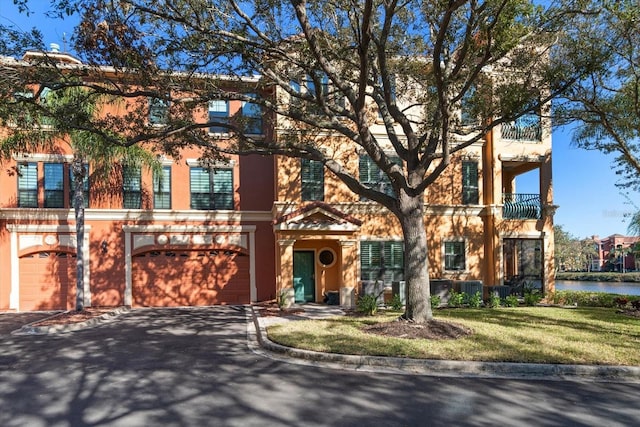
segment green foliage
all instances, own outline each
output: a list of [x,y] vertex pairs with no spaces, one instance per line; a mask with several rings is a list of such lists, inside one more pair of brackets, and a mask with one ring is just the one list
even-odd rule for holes
[[392,310],[397,311],[403,310],[401,309],[404,307],[399,294],[394,294],[392,297],[391,301],[389,302],[389,306]]
[[360,313],[370,316],[372,316],[376,314],[378,310],[378,296],[370,294],[359,295],[356,305],[356,310]]
[[453,290],[451,290],[450,295],[448,301],[448,306],[451,307],[462,307],[466,299],[466,293],[462,292],[457,292]]
[[534,306],[539,303],[542,298],[541,294],[536,290],[530,290],[530,291],[524,293],[524,301],[525,305],[530,306]]
[[508,295],[505,299],[505,305],[508,307],[518,307],[519,305],[519,298],[515,295]]
[[640,189],[640,146],[637,142],[640,132],[640,98],[638,94],[640,76],[637,72],[640,62],[640,28],[637,24],[640,20],[640,9],[636,0],[600,1],[591,0],[591,6],[597,13],[590,16],[586,15],[559,39],[559,45],[563,46],[563,55],[573,62],[573,66],[585,63],[585,76],[571,86],[567,98],[569,102],[557,104],[554,109],[557,123],[574,123],[573,139],[578,146],[616,155],[612,158],[617,174],[621,176],[618,186],[635,190]]
[[496,292],[492,292],[489,296],[488,302],[487,305],[491,308],[499,308],[501,305],[501,299],[498,293]]
[[560,271],[569,270],[575,270],[579,271],[588,269],[591,259],[597,256],[597,252],[594,243],[592,239],[580,239],[567,232],[559,225],[554,225],[554,253],[556,269]]
[[286,307],[287,303],[287,292],[285,289],[281,289],[278,294],[277,302],[280,309],[284,309]]
[[630,302],[640,300],[640,296],[625,295],[613,294],[601,292],[575,291],[556,291],[550,299],[552,300],[554,304],[571,306],[576,305],[582,307],[604,307],[609,308],[618,307],[622,305],[625,306]]
[[441,303],[441,297],[438,295],[432,295],[431,294],[430,299],[431,308],[434,309],[439,307]]
[[481,294],[478,290],[476,293],[472,295],[467,298],[467,304],[468,304],[470,308],[480,308],[482,305],[482,296]]

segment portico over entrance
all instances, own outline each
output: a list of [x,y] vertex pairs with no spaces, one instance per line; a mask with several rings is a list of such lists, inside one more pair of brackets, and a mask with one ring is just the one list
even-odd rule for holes
[[358,233],[362,222],[323,202],[314,202],[274,219],[274,231],[277,243],[276,254],[277,294],[278,301],[286,306],[296,303],[313,302],[338,302],[343,306],[353,306],[358,272]]

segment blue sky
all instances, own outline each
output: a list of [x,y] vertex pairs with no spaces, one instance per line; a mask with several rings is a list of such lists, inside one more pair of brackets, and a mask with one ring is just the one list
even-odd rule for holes
[[[577,237],[587,237],[595,234],[604,237],[617,233],[626,234],[627,224],[625,215],[637,209],[630,203],[630,199],[640,208],[640,195],[635,193],[625,197],[615,185],[618,179],[612,167],[612,157],[596,151],[586,151],[572,146],[570,131],[556,128],[553,133],[553,171],[554,203],[560,207],[556,212],[555,223]],[[0,23],[18,25],[22,30],[27,30],[34,26],[40,29],[47,43],[57,43],[63,47],[63,39],[66,33],[67,40],[72,33],[75,20],[55,20],[45,17],[42,12],[49,4],[47,0],[33,1],[36,11],[31,17],[19,15],[11,0],[0,0]],[[518,178],[518,192],[527,193],[538,193],[537,174]]]

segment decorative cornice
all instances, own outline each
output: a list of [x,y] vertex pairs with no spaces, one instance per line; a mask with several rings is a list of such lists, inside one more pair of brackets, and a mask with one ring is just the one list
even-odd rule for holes
[[253,232],[257,229],[255,225],[239,225],[237,226],[225,225],[148,225],[123,225],[123,231],[128,232],[155,233],[161,232],[172,233],[195,233],[218,232],[240,233],[243,232]]
[[[176,222],[264,222],[271,223],[273,217],[271,212],[267,211],[211,211],[189,210],[157,210],[93,209],[85,209],[85,221],[153,221]],[[73,209],[20,208],[2,208],[0,212],[0,218],[15,221],[68,221],[75,222]]]
[[362,221],[324,202],[316,201],[307,204],[274,220],[274,224],[278,224],[295,220],[301,220],[317,213],[320,213],[337,222],[348,222],[358,226],[362,225]]

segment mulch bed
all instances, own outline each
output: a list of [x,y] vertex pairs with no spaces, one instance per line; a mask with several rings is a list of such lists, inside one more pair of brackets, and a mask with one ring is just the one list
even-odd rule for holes
[[114,311],[115,307],[88,307],[80,311],[70,310],[72,311],[63,312],[33,324],[30,326],[42,326],[63,325],[83,322],[110,312]]
[[362,331],[385,336],[410,339],[427,339],[431,340],[454,339],[462,338],[469,335],[473,334],[472,330],[464,326],[444,321],[433,319],[424,324],[412,322],[402,319],[398,319],[390,322],[385,322],[367,326]]
[[259,313],[260,316],[265,317],[281,317],[304,312],[304,308],[280,308],[275,301],[266,301],[262,302],[254,303],[253,306]]

